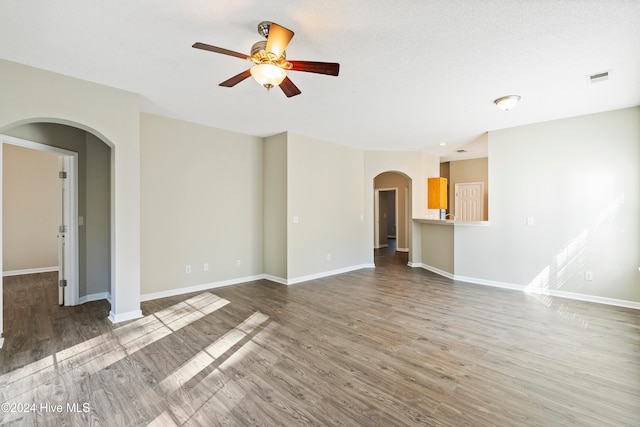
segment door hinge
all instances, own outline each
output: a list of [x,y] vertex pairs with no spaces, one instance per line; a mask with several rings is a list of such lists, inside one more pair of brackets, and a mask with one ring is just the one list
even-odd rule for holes
[[62,179],[66,179],[67,177],[67,172],[65,171],[60,171],[59,174],[59,178]]
[[62,287],[67,287],[67,280],[65,279],[59,281],[59,286]]
[[59,233],[66,233],[67,231],[67,227],[66,225],[62,225],[60,226],[59,227]]

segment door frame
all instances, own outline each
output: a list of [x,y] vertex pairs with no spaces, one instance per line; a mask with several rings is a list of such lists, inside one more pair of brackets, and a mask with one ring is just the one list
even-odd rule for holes
[[[67,284],[64,301],[64,306],[73,306],[78,304],[79,296],[79,272],[78,207],[78,153],[57,147],[6,135],[0,133],[0,201],[2,196],[2,181],[3,177],[2,148],[5,144],[18,146],[39,151],[57,154],[61,162],[65,164],[68,178],[68,189],[65,193],[64,205],[69,214],[67,235],[64,255],[67,263],[65,268]],[[2,285],[0,282],[0,307],[3,312]],[[0,245],[0,272],[3,268],[2,261],[2,245]],[[0,313],[0,331],[3,331],[2,315]],[[2,213],[0,208],[0,221],[2,218]],[[59,180],[58,176],[51,179]]]
[[378,249],[384,246],[380,246],[379,220],[380,222],[379,211],[379,201],[381,191],[394,191],[395,199],[395,218],[396,238],[397,240],[398,224],[398,190],[397,186],[392,188],[378,188],[374,189],[374,249]]

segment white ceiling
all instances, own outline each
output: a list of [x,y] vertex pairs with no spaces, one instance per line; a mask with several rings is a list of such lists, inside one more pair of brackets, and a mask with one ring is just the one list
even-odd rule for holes
[[[139,93],[141,110],[261,137],[287,131],[366,149],[425,150],[449,159],[479,156],[486,145],[486,131],[640,105],[640,0],[252,0],[142,0],[136,1],[92,0],[3,0],[0,4],[0,58]],[[287,50],[288,59],[335,62],[341,63],[340,77],[289,71],[289,76],[303,94],[289,99],[278,89],[268,92],[250,78],[233,88],[218,87],[219,83],[251,66],[249,61],[191,48],[197,41],[248,54],[253,43],[262,39],[255,27],[262,20],[274,21],[296,33]],[[493,106],[493,100],[507,94],[520,94],[523,101],[514,109],[505,113]],[[587,75],[610,70],[610,80],[588,85]],[[469,150],[463,156],[454,152],[463,146]]]

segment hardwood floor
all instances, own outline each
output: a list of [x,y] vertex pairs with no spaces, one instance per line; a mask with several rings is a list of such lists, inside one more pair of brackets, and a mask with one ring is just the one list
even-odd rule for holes
[[356,426],[638,426],[640,419],[640,311],[556,298],[543,298],[508,290],[455,282],[423,270],[406,267],[406,255],[389,249],[376,251],[376,267],[287,287],[264,280],[143,303],[145,318],[114,326],[107,319],[109,305],[105,300],[67,308],[57,306],[55,276],[44,274],[4,279],[5,347],[0,352],[0,402],[9,402],[11,412],[0,412],[0,424],[11,426],[94,425],[98,426],[327,425]]

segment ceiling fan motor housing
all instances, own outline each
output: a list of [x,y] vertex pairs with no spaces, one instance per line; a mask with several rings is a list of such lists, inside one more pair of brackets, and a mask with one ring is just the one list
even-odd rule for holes
[[251,55],[250,59],[257,64],[271,63],[285,69],[291,69],[292,65],[286,61],[286,53],[287,52],[283,51],[281,56],[277,57],[271,52],[266,52],[266,41],[259,41],[254,43],[251,49]]

